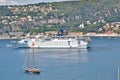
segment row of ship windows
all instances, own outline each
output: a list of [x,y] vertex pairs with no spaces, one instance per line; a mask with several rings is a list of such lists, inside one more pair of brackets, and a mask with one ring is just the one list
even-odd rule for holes
[[72,42],[74,41],[70,42],[69,41],[67,42],[54,42],[50,41],[52,42],[35,42],[35,45],[40,45],[38,44],[43,45],[50,46],[50,45],[63,46],[64,44],[64,46],[77,45],[79,43],[77,42]]

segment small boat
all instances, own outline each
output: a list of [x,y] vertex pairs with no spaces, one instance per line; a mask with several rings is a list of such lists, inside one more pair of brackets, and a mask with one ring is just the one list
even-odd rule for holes
[[40,70],[35,68],[25,68],[25,72],[28,73],[34,73],[39,74],[40,72]]
[[10,44],[5,45],[8,47],[14,47],[14,45]]

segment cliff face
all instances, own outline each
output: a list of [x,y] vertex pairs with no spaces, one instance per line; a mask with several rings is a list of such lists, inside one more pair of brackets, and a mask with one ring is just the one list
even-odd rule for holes
[[89,19],[94,20],[98,19],[97,20],[102,18],[108,21],[119,21],[120,8],[120,4],[119,0],[113,0],[115,1],[111,0],[84,0],[82,1],[75,1],[67,2],[55,3],[51,4],[53,5],[53,8],[63,11],[64,15],[68,15],[70,19],[70,20],[74,18],[79,19],[84,19],[82,20]]

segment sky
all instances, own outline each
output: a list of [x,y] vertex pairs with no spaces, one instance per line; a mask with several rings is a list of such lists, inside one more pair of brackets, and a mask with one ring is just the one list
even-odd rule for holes
[[69,1],[67,0],[0,0],[0,5],[20,5],[31,4],[43,2],[52,2],[65,1]]

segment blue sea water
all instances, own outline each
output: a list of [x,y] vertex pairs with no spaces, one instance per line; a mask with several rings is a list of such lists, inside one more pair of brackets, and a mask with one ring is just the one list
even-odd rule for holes
[[39,74],[25,73],[24,68],[28,66],[28,52],[29,54],[29,59],[30,67],[34,66],[33,65],[33,49],[21,49],[13,47],[7,47],[6,45],[10,43],[11,43],[12,40],[0,40],[0,80],[117,80],[117,70],[119,66],[120,68],[120,38],[118,38],[114,37],[114,38],[109,37],[102,38],[94,37],[93,39],[92,37],[92,41],[90,44],[91,48],[87,49],[80,49],[82,50],[76,49],[34,49],[34,65],[35,67],[40,69],[41,71],[41,73]]

